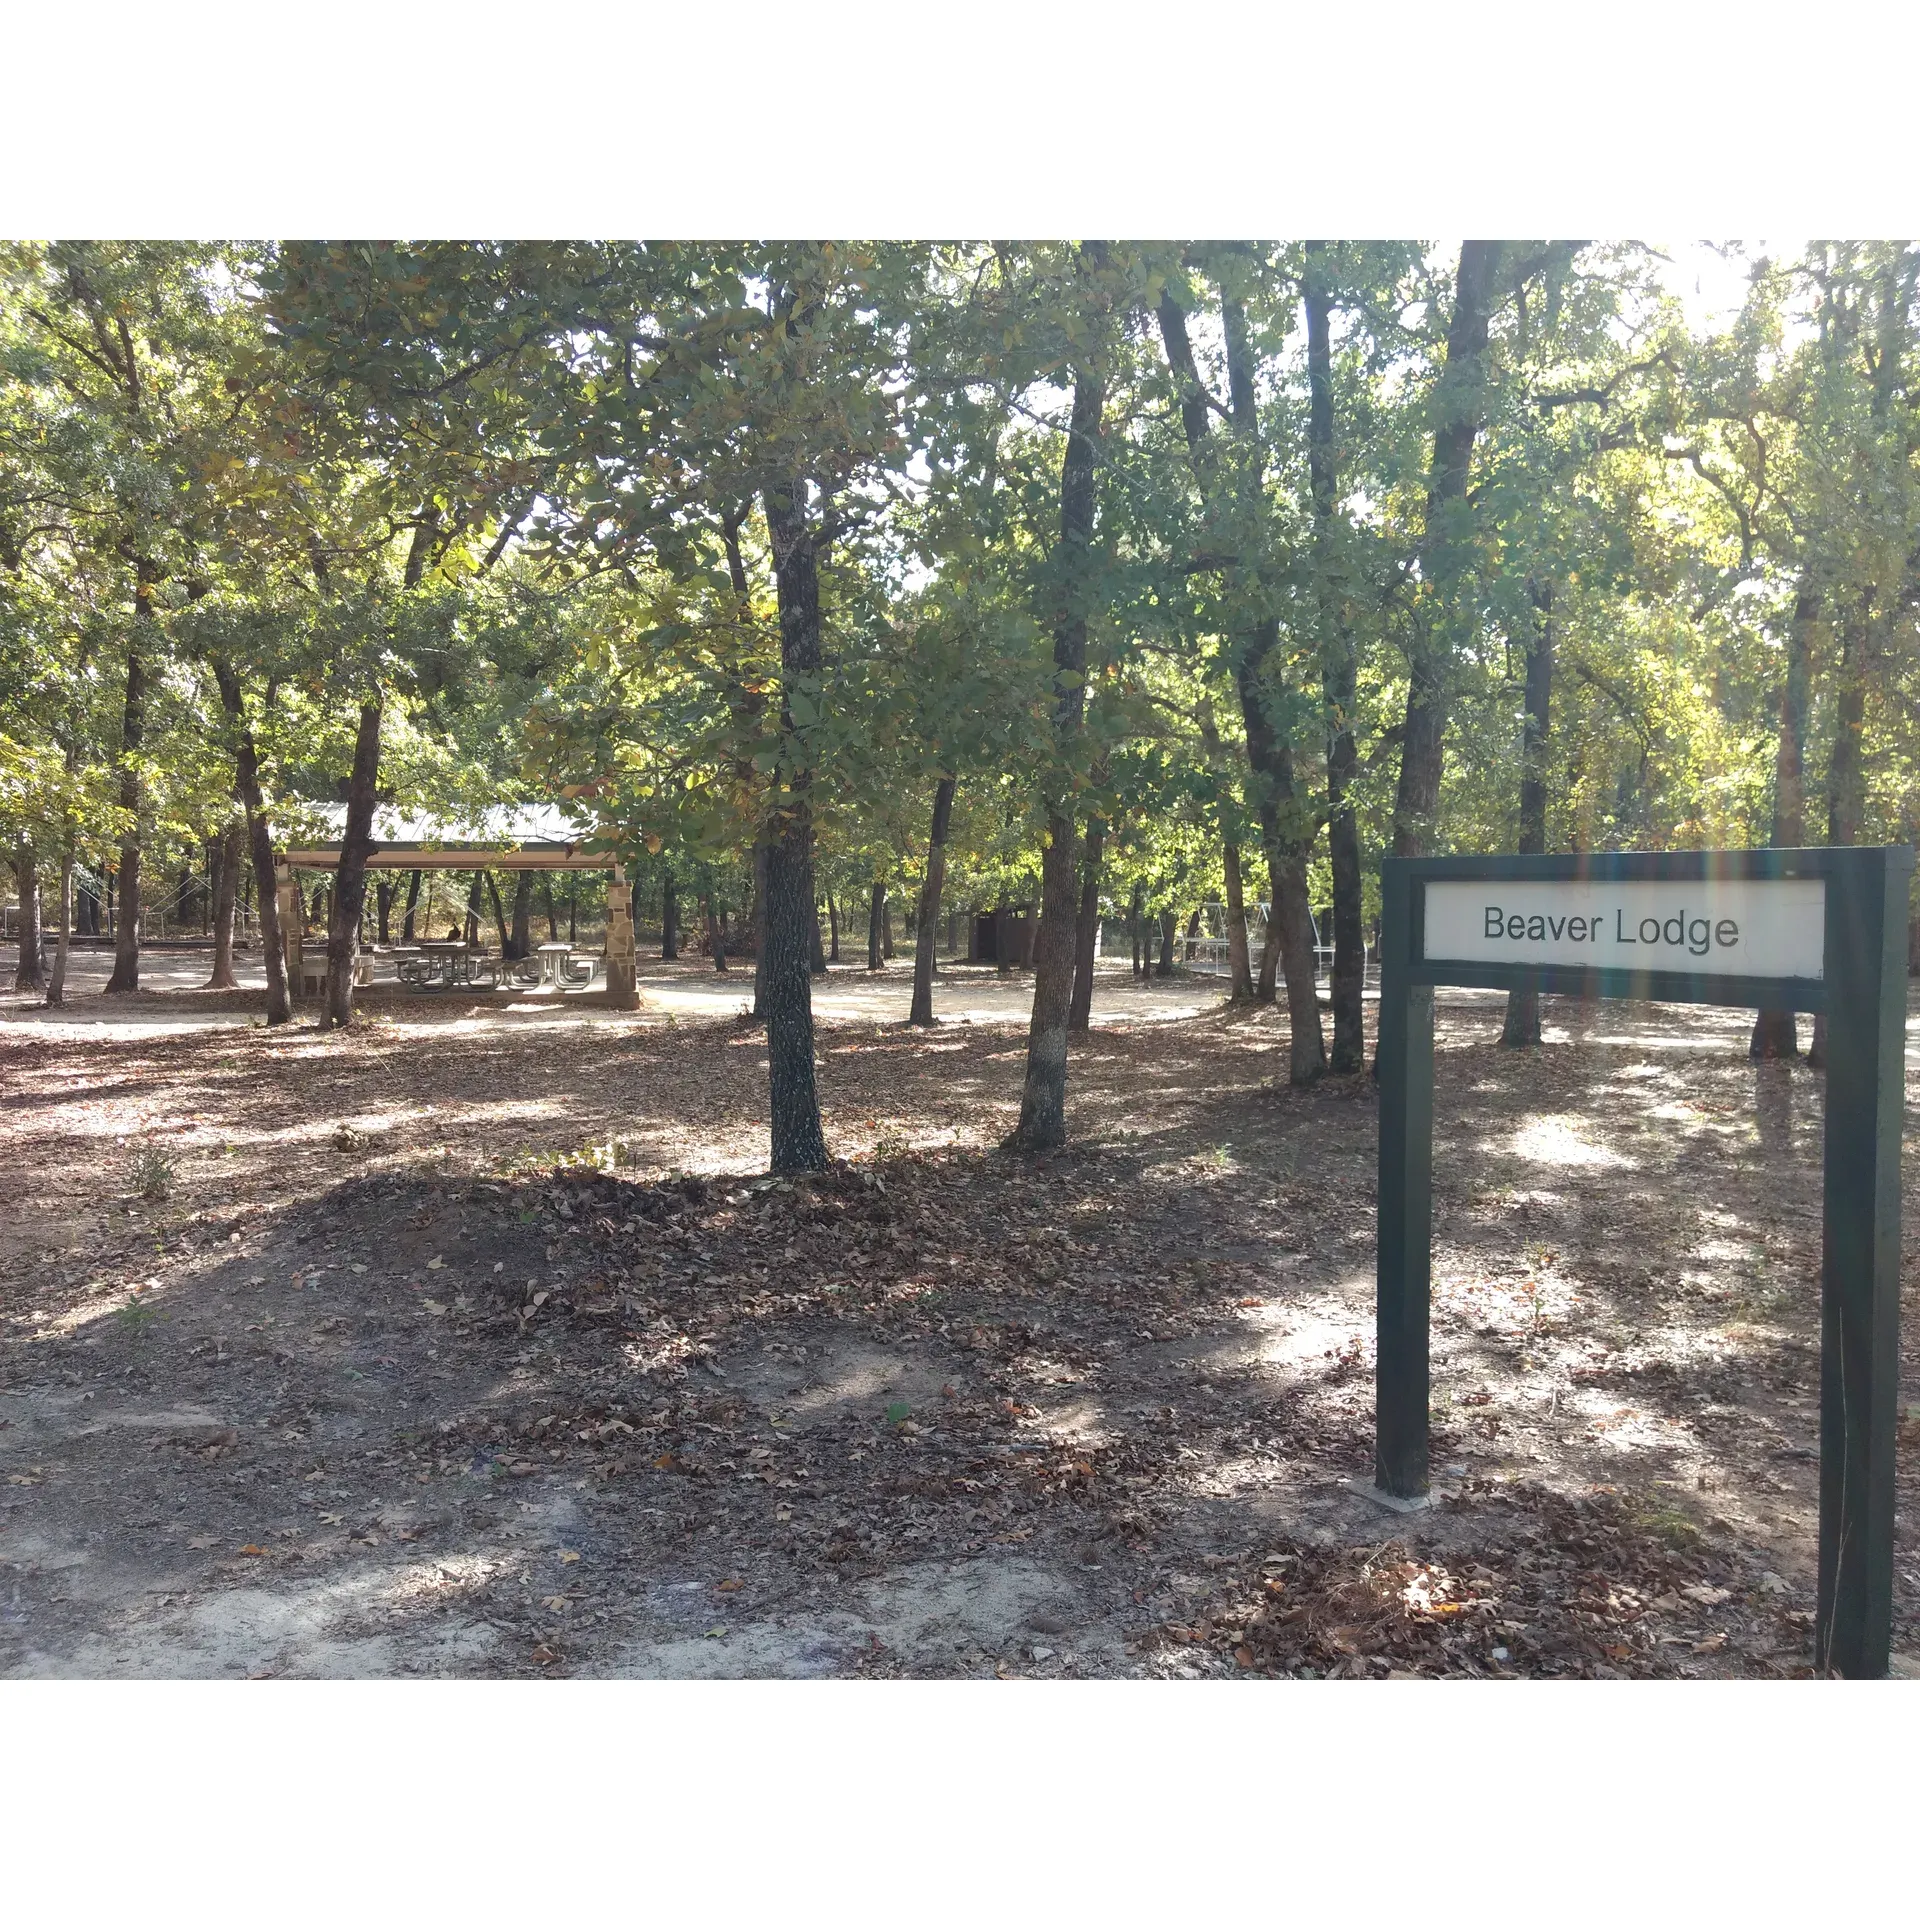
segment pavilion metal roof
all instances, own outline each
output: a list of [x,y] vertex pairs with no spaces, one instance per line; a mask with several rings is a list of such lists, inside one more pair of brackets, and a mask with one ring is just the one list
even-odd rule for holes
[[[611,853],[586,851],[581,844],[590,831],[590,824],[557,804],[493,807],[467,817],[441,816],[389,806],[376,808],[372,828],[372,866],[554,865],[611,866],[616,858]],[[289,864],[305,867],[336,864],[345,828],[346,806],[338,802],[321,804],[310,809],[323,823],[320,836],[301,836],[299,844],[286,847],[278,856]]]

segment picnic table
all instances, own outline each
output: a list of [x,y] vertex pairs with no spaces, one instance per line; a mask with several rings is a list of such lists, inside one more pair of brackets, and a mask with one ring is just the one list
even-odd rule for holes
[[421,992],[436,991],[454,987],[491,987],[497,983],[497,963],[490,949],[468,946],[464,941],[420,943],[414,951],[399,950],[398,962],[399,979],[412,990]]
[[533,957],[538,966],[540,984],[564,989],[589,986],[597,976],[601,963],[598,957],[589,955],[576,959],[573,944],[566,942],[545,942],[538,946]]
[[[328,957],[325,946],[303,951],[300,960],[298,988],[302,994],[324,988],[329,974]],[[363,951],[356,956],[353,971],[355,987],[373,985],[374,956]]]
[[568,986],[590,984],[597,971],[598,961],[590,956],[585,957],[584,963],[574,960],[574,946],[568,942],[551,941],[539,944],[532,958],[537,967],[537,977],[540,985],[564,989]]

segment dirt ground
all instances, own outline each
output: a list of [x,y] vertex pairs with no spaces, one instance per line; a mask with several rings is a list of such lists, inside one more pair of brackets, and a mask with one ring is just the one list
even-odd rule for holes
[[[749,984],[686,965],[649,969],[640,1013],[608,1013],[595,995],[423,998],[376,987],[353,1034],[263,1029],[258,991],[190,992],[202,960],[153,955],[142,995],[103,1002],[84,966],[65,1015],[0,998],[0,1673],[12,1675],[1789,1675],[1809,1672],[1816,1482],[1821,1080],[1808,1069],[1749,1065],[1745,1016],[1713,1009],[1549,1004],[1546,1048],[1503,1054],[1495,996],[1443,992],[1439,1017],[1433,1512],[1395,1516],[1349,1490],[1369,1477],[1375,1101],[1367,1085],[1284,1089],[1284,1017],[1225,1010],[1212,984],[1102,981],[1096,1029],[1072,1059],[1069,1150],[1032,1165],[994,1151],[1017,1113],[1028,986],[955,969],[933,1034],[905,1029],[905,974],[836,973],[818,995],[820,1086],[834,1172],[807,1182],[765,1179],[764,1042],[736,1010]],[[1895,1665],[1920,1655],[1913,1415],[1904,1419]]]

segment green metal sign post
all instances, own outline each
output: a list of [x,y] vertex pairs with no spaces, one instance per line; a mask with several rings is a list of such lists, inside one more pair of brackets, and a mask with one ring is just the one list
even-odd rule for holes
[[1428,1493],[1434,986],[1506,988],[1531,982],[1543,993],[1777,1008],[1827,1015],[1822,1286],[1821,1443],[1816,1664],[1850,1678],[1885,1675],[1890,1651],[1899,1332],[1900,1153],[1904,1100],[1907,904],[1911,847],[1390,860],[1384,861],[1379,1036],[1380,1113],[1377,1272],[1376,1486],[1386,1495],[1412,1500]]

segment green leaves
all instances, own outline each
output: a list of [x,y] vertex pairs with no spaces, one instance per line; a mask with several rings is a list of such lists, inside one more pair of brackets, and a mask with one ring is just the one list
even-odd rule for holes
[[[402,801],[451,810],[576,788],[602,835],[634,860],[683,861],[739,893],[753,839],[805,779],[822,882],[843,890],[915,869],[935,781],[958,780],[948,883],[956,900],[1028,885],[1050,803],[1110,820],[1113,885],[1216,891],[1222,833],[1251,834],[1266,792],[1246,769],[1245,710],[1290,748],[1302,831],[1317,836],[1329,727],[1319,675],[1330,632],[1352,642],[1356,813],[1369,859],[1387,843],[1412,656],[1439,651],[1449,731],[1438,840],[1465,849],[1508,844],[1517,808],[1519,694],[1539,581],[1552,582],[1561,651],[1552,729],[1551,844],[1735,842],[1768,832],[1782,658],[1803,587],[1813,603],[1806,780],[1817,791],[1843,738],[1856,738],[1870,830],[1918,832],[1915,252],[1901,243],[1814,245],[1758,269],[1743,312],[1707,336],[1688,333],[1646,249],[1517,240],[1502,247],[1485,352],[1472,381],[1444,382],[1458,252],[1403,242],[930,245],[835,243],[291,243],[274,248],[98,243],[0,249],[0,833],[144,834],[171,860],[229,816],[231,740],[208,676],[216,657],[236,668],[278,809],[333,797],[365,692],[384,694],[384,784]],[[771,476],[800,476],[819,574],[823,665],[784,676],[762,496]],[[1335,510],[1315,515],[1300,299],[1309,270],[1329,292]],[[1062,469],[1075,371],[1097,362],[1106,397],[1089,537],[1061,538]],[[118,801],[128,645],[137,624],[154,663],[136,823]],[[1470,416],[1476,429],[1465,492],[1433,490],[1434,429]],[[1225,351],[1228,302],[1243,325],[1258,433],[1237,399]],[[1188,317],[1193,366],[1175,375],[1156,329],[1163,293]],[[1055,669],[1055,633],[1084,617],[1086,661]],[[1273,632],[1253,685],[1238,684],[1252,631]],[[1862,704],[1858,735],[1837,717],[1843,679]],[[1209,429],[1190,446],[1182,406],[1195,402]]]

